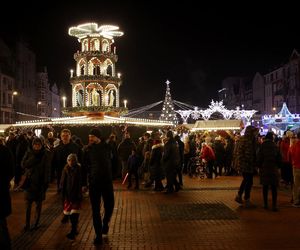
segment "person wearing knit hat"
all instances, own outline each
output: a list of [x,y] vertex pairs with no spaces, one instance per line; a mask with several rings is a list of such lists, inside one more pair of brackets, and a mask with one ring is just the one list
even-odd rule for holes
[[[105,141],[101,139],[101,132],[97,129],[93,129],[89,131],[89,145],[83,149],[83,160],[82,164],[83,176],[87,176],[89,178],[83,178],[83,190],[87,189],[87,184],[88,182],[89,194],[93,216],[93,223],[95,234],[94,244],[98,245],[102,244],[102,234],[106,235],[109,230],[109,224],[114,208],[114,195],[111,164],[111,147]],[[102,220],[102,213],[100,213],[101,203],[103,200],[104,213]]]
[[94,128],[90,130],[89,133],[89,145],[96,144],[100,143],[101,141],[101,133],[99,129]]
[[95,128],[94,128],[90,130],[89,135],[95,136],[96,137],[100,139],[101,139],[101,133],[99,129]]
[[32,145],[38,144],[43,145],[43,142],[41,138],[37,137],[35,137],[32,142]]
[[[31,229],[37,229],[39,226],[42,208],[42,203],[46,197],[46,190],[47,190],[50,178],[50,171],[51,157],[50,152],[43,147],[43,141],[37,137],[32,140],[32,149],[29,149],[25,154],[22,160],[21,165],[25,172],[24,177],[25,177],[19,187],[20,188],[24,189],[24,195],[26,207],[26,223],[24,227],[24,231],[27,231]],[[35,216],[35,221],[33,226],[31,226],[31,213],[32,203],[36,203]]]

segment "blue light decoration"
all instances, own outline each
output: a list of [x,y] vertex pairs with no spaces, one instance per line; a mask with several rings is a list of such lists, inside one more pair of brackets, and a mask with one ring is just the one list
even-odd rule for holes
[[262,117],[262,123],[265,131],[266,130],[271,130],[277,134],[282,135],[284,131],[289,130],[294,130],[300,128],[300,114],[292,114],[289,110],[285,102],[284,102],[282,107],[279,113],[272,115],[269,114]]

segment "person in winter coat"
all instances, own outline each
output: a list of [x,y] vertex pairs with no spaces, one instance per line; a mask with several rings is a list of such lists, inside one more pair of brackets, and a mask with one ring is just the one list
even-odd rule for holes
[[57,191],[59,194],[61,190],[60,187],[60,182],[62,171],[66,163],[67,157],[69,154],[74,153],[77,155],[79,163],[81,163],[82,157],[82,151],[80,147],[71,140],[71,131],[68,129],[63,129],[61,132],[61,140],[58,146],[54,148],[52,160],[52,168],[55,169],[56,173],[57,183]]
[[[61,191],[60,185],[61,181],[62,170],[63,170],[66,163],[67,158],[69,154],[74,153],[77,155],[78,161],[80,164],[82,160],[82,149],[75,143],[71,140],[71,131],[68,129],[63,129],[60,134],[61,139],[58,146],[54,147],[53,153],[52,156],[52,173],[56,171],[57,185],[57,193],[60,193]],[[65,224],[68,220],[68,216],[63,216],[62,220],[60,221]]]
[[26,209],[26,221],[24,231],[28,231],[31,227],[31,210],[32,204],[34,201],[36,205],[35,222],[33,228],[34,229],[38,228],[41,214],[43,200],[45,200],[46,192],[48,185],[50,181],[50,155],[49,151],[44,148],[42,140],[39,138],[34,138],[32,145],[32,149],[30,149],[26,152],[22,161],[22,166],[25,170],[25,175],[27,179],[27,185],[23,187],[25,193]]
[[293,176],[294,180],[293,189],[293,202],[294,202],[293,206],[298,207],[300,207],[300,132],[298,132],[297,135],[297,139],[292,143],[291,144],[289,151],[290,159],[292,163],[293,169]]
[[281,157],[279,149],[276,145],[273,140],[273,132],[268,132],[265,137],[265,138],[258,151],[257,155],[257,159],[259,170],[261,184],[263,185],[263,192],[264,208],[268,210],[268,192],[269,186],[271,186],[272,194],[272,210],[277,212],[277,189],[279,182],[279,169],[281,162]]
[[173,132],[169,130],[166,135],[166,142],[164,146],[163,153],[162,161],[166,176],[167,182],[167,187],[166,194],[173,193],[174,191],[174,186],[177,193],[180,189],[180,186],[176,178],[177,169],[180,161],[180,158],[178,145],[173,136]]
[[253,207],[250,201],[250,195],[253,183],[253,177],[255,172],[256,162],[256,149],[255,128],[252,126],[247,126],[245,130],[245,135],[240,138],[238,146],[238,158],[239,168],[242,174],[243,178],[237,196],[235,197],[235,201],[243,205],[243,201],[242,196],[244,192],[245,208]]
[[11,152],[8,147],[4,145],[4,139],[0,138],[0,160],[1,164],[0,185],[0,241],[0,249],[11,249],[11,242],[6,219],[11,213],[12,210],[11,205],[11,199],[9,190],[10,188],[10,182],[14,175],[13,171],[14,169],[14,161],[13,156]]
[[213,177],[213,172],[215,172],[215,176],[217,176],[217,173],[215,169],[214,171],[214,166],[215,158],[216,160],[215,154],[212,148],[209,144],[209,143],[204,142],[203,144],[202,142],[201,154],[200,152],[200,157],[205,164],[206,165],[207,173],[207,177],[208,179],[212,179]]
[[181,189],[183,185],[183,179],[182,175],[184,160],[184,144],[181,140],[179,135],[176,135],[174,138],[178,145],[179,153],[179,163],[177,167],[177,174],[180,187]]
[[141,163],[141,159],[140,159],[138,154],[136,153],[136,149],[132,149],[132,153],[129,157],[128,162],[128,185],[127,187],[128,189],[132,187],[132,175],[134,175],[135,179],[135,189],[139,189],[139,183],[138,168],[140,167]]
[[[83,149],[83,161],[82,165],[83,169],[83,186],[85,187],[87,185],[87,181],[86,174],[88,178],[90,200],[92,209],[93,223],[96,236],[94,240],[94,244],[98,245],[102,244],[102,234],[106,235],[109,230],[109,223],[113,212],[114,206],[114,196],[112,176],[111,161],[111,147],[101,138],[101,134],[100,130],[96,129],[92,129],[89,133],[89,145]],[[104,206],[104,216],[102,221],[100,210],[101,200],[103,200]]]
[[153,145],[151,150],[150,159],[150,163],[149,161],[151,175],[153,176],[154,182],[155,183],[154,188],[155,191],[162,191],[164,188],[162,182],[163,177],[163,173],[162,162],[161,164],[163,149],[163,145],[160,139],[161,138],[157,138],[153,140]]
[[71,224],[71,231],[66,235],[70,239],[74,239],[77,234],[78,234],[77,230],[77,226],[79,218],[79,214],[81,206],[82,196],[82,182],[81,167],[78,161],[76,154],[70,154],[67,158],[67,164],[64,168],[62,174],[61,181],[61,185],[62,193],[64,201],[64,206],[63,213],[70,218]]
[[136,146],[134,142],[130,137],[130,134],[127,130],[124,135],[124,138],[118,146],[117,151],[121,161],[122,168],[121,173],[122,171],[122,178],[123,180],[128,171],[127,166],[127,162],[130,155],[131,155],[132,149],[136,149]]

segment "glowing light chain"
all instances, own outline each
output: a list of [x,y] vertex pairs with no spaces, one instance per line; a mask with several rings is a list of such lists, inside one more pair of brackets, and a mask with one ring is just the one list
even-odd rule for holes
[[85,116],[80,116],[78,117],[68,117],[51,119],[50,117],[48,120],[41,119],[39,120],[24,121],[13,124],[14,127],[31,126],[44,126],[49,125],[70,124],[68,125],[75,124],[79,125],[90,124],[112,124],[110,123],[119,124],[131,124],[135,125],[156,126],[170,126],[174,125],[170,122],[167,122],[159,120],[144,119],[136,118],[123,117],[119,118],[116,117],[104,116],[104,120],[98,119],[89,118]]
[[145,111],[150,109],[162,103],[162,101],[158,101],[160,102],[153,103],[139,108],[130,110],[129,111],[125,116],[124,114],[124,117],[137,115],[145,112]]

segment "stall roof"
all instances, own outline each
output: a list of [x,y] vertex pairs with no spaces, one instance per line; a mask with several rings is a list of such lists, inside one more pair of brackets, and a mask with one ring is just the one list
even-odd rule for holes
[[12,127],[12,124],[0,124],[0,133],[4,133],[8,128]]
[[194,125],[192,129],[192,131],[203,130],[239,130],[243,128],[244,126],[242,120],[198,120]]

